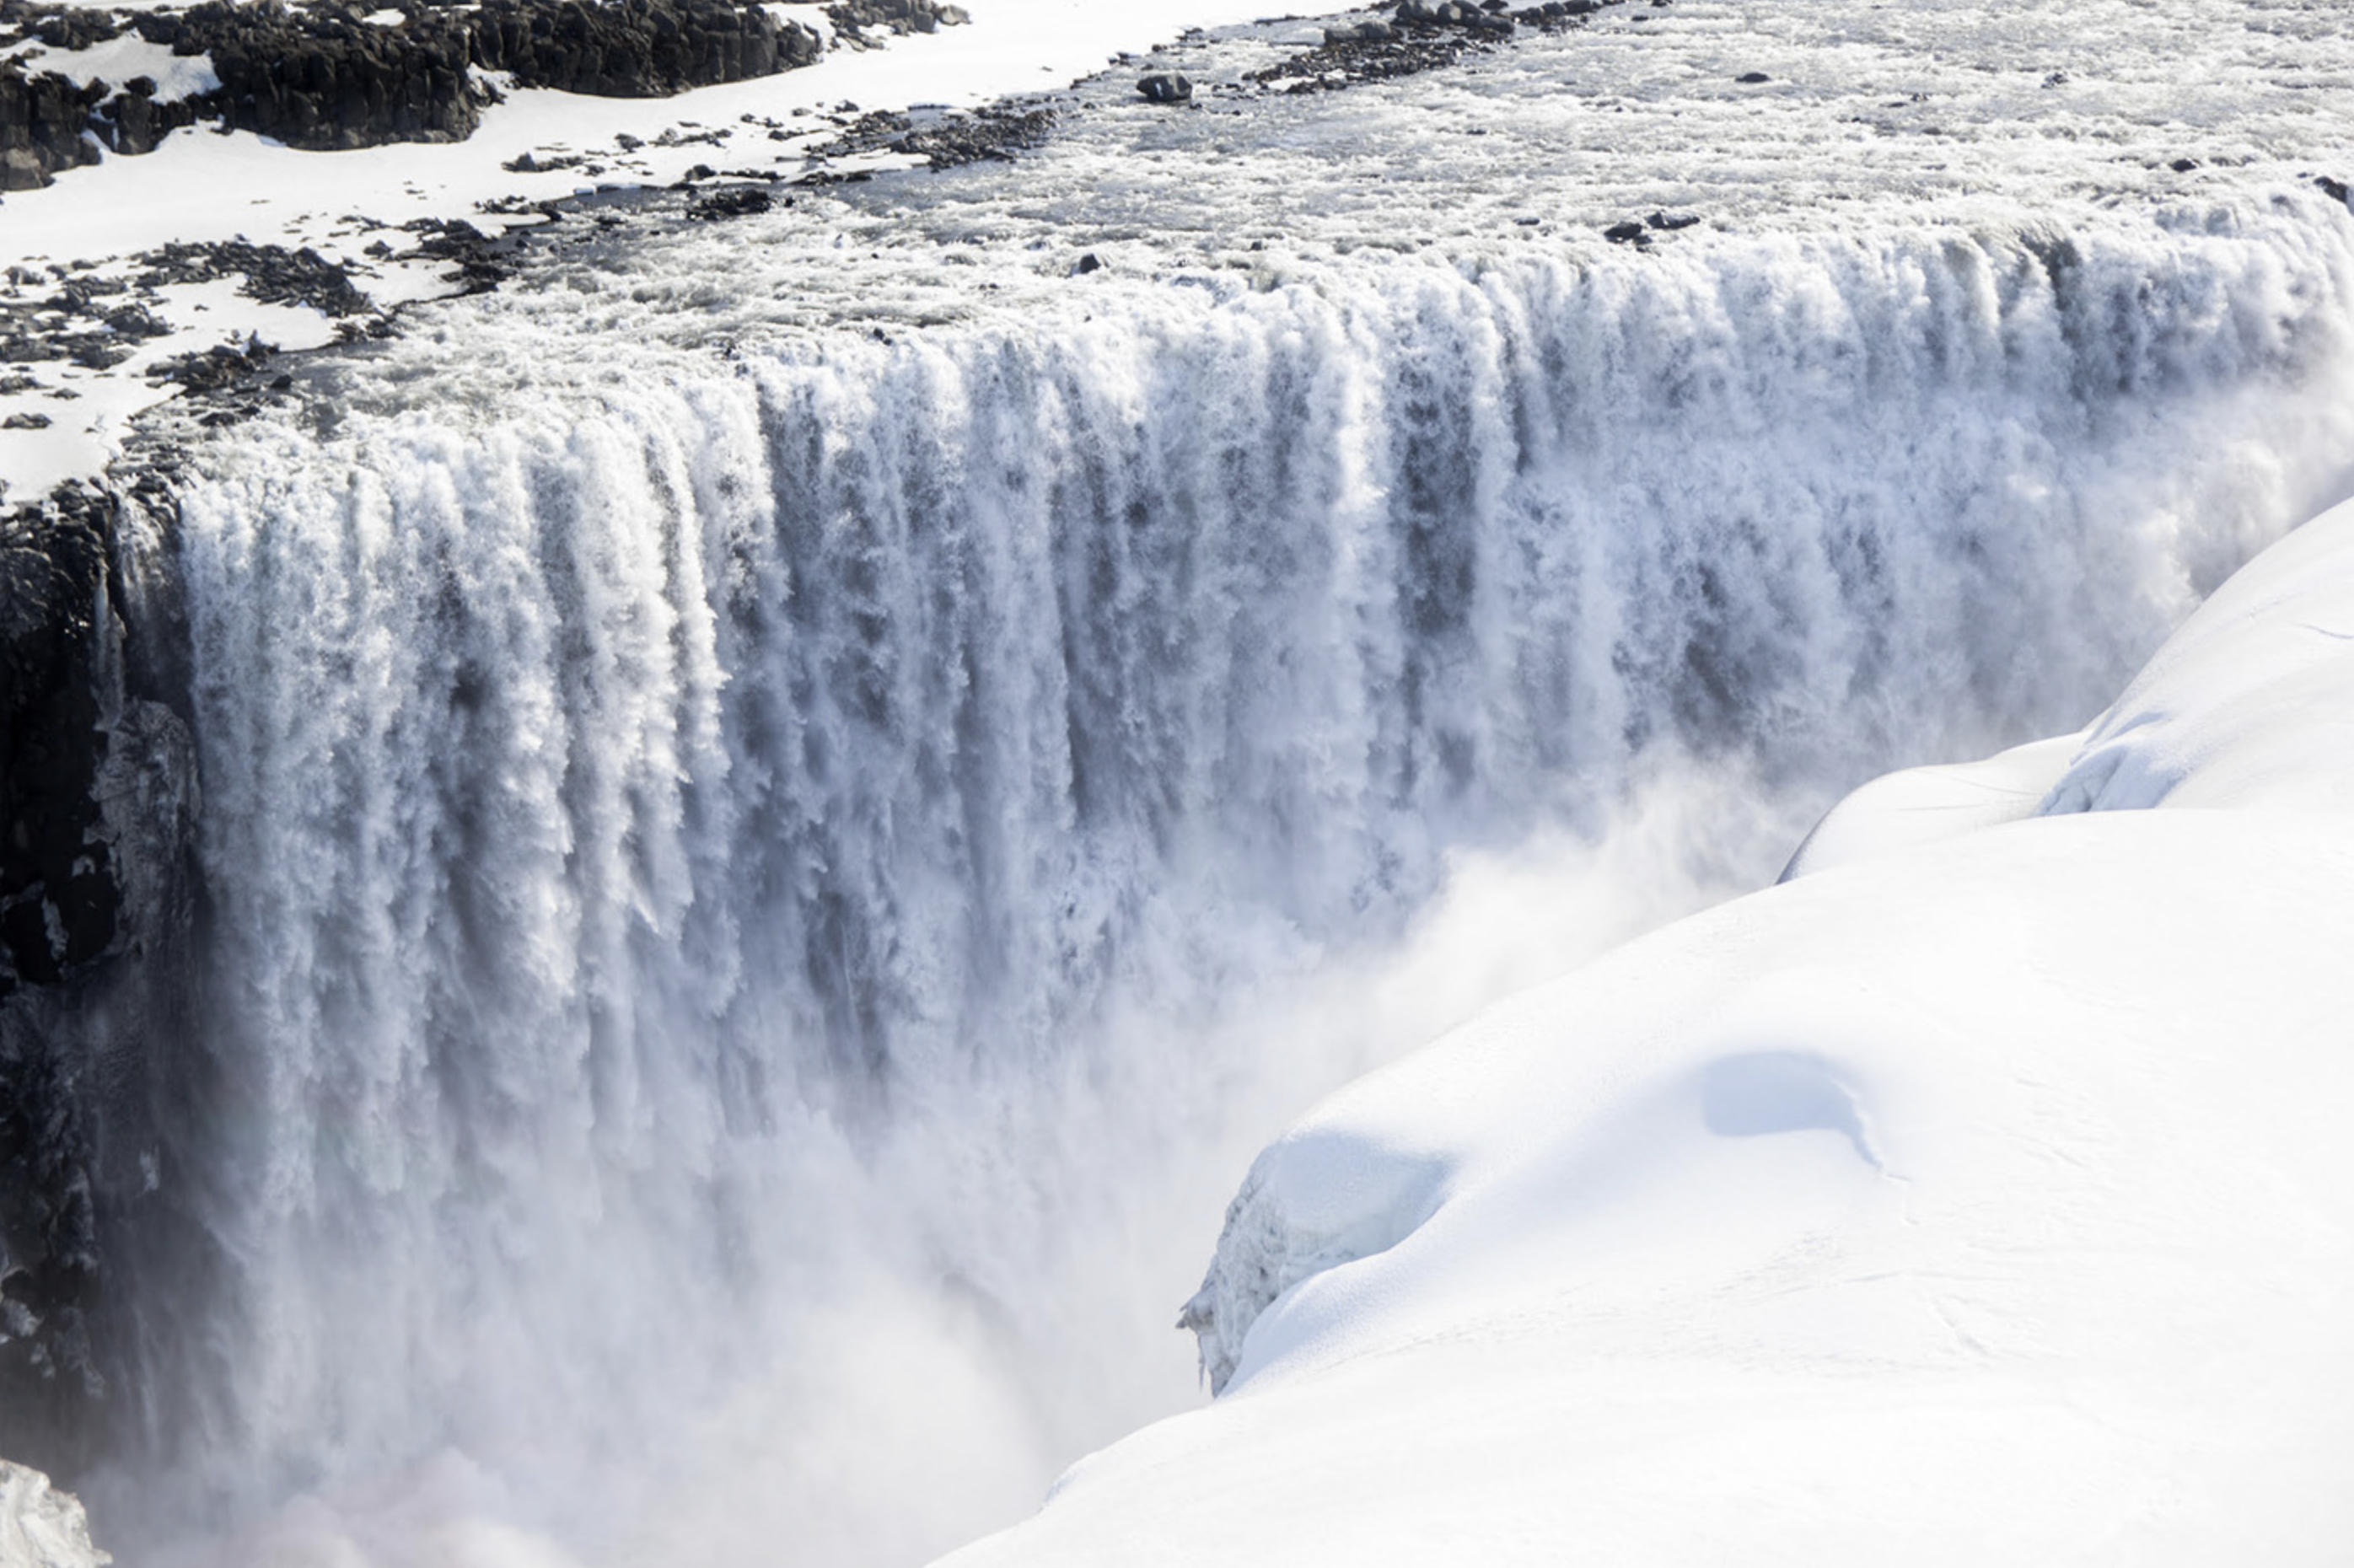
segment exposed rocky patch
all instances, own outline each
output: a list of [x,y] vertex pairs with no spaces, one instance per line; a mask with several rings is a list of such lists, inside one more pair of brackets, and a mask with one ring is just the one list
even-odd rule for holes
[[1285,85],[1285,91],[1301,93],[1331,90],[1358,84],[1407,76],[1453,64],[1465,54],[1509,39],[1519,27],[1560,32],[1618,0],[1551,0],[1513,11],[1501,0],[1475,5],[1454,0],[1397,0],[1392,17],[1338,24],[1326,29],[1322,45],[1250,74],[1249,81]]
[[990,107],[970,112],[949,112],[922,122],[895,111],[872,111],[851,123],[842,135],[811,151],[814,157],[830,158],[895,153],[921,158],[930,169],[941,170],[986,160],[1010,161],[1022,151],[1042,144],[1052,132],[1057,111],[1051,106],[1019,103]]
[[[238,241],[201,244],[173,243],[133,258],[130,274],[99,277],[57,268],[43,275],[21,271],[0,295],[0,364],[27,365],[62,361],[98,370],[117,366],[137,354],[143,343],[169,335],[173,329],[154,312],[162,287],[235,277],[240,293],[264,303],[305,306],[345,323],[368,315],[373,308],[346,269],[307,248],[297,249]],[[508,271],[496,258],[502,246],[464,223],[434,225],[407,251],[386,253],[449,260],[469,287],[488,287]],[[246,351],[215,350],[169,359],[149,368],[147,375],[197,388],[217,386],[220,378],[205,367],[226,356],[243,362]],[[32,377],[20,375],[9,378],[5,389],[21,392],[36,385]]]
[[838,0],[826,7],[826,15],[840,38],[856,48],[871,47],[874,41],[869,33],[877,31],[894,34],[931,33],[945,25],[960,25],[969,21],[969,15],[960,6],[933,0]]
[[769,212],[776,204],[776,198],[767,190],[752,185],[736,185],[706,193],[690,204],[688,210],[690,217],[704,221],[713,221]]

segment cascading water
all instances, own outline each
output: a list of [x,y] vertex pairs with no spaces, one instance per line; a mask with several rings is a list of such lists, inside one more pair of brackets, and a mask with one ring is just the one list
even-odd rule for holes
[[[178,1476],[240,1510],[452,1448],[497,1475],[523,1518],[585,1555],[674,1513],[639,1489],[732,1448],[766,1500],[714,1539],[807,1561],[940,1544],[1093,1436],[1096,1320],[1180,1297],[1216,1199],[1167,1235],[1163,1170],[1215,1156],[1212,1192],[1267,1118],[1250,1056],[1199,1039],[1319,957],[1392,941],[1462,852],[1560,828],[1591,834],[1661,779],[1741,779],[1790,823],[1862,772],[2078,723],[2208,578],[2296,516],[2353,442],[2354,405],[2319,395],[2341,360],[2349,260],[2345,228],[2283,223],[2262,241],[2158,235],[2050,247],[1939,238],[1729,243],[1673,265],[1394,266],[1221,302],[1163,290],[1068,335],[956,328],[900,344],[756,356],[521,415],[367,417],[326,440],[265,427],[219,442],[184,491],[171,567],[186,602],[204,782],[214,1107],[171,1150],[201,1181],[227,1283],[217,1298],[153,1304],[181,1365],[205,1364]],[[1343,1040],[1267,1072],[1316,1080],[1360,1059]],[[1760,880],[1787,844],[1764,835],[1726,860]]]
[[[909,1561],[1021,1512],[1061,1463],[1188,1397],[1191,1352],[1170,1330],[1250,1152],[1308,1098],[1489,995],[1660,917],[1770,878],[1818,809],[1866,775],[2081,725],[2201,591],[2354,477],[2354,220],[2246,147],[2300,127],[2336,40],[2293,5],[2212,36],[2235,120],[2143,68],[2210,0],[2023,8],[1943,53],[1909,36],[1955,6],[1739,10],[1691,1],[1654,17],[1322,101],[1146,120],[1080,116],[1014,169],[826,194],[722,233],[556,238],[504,291],[419,313],[403,341],[309,371],[308,397],[188,451],[175,516],[124,573],[167,608],[202,774],[200,982],[147,1160],[170,1211],[116,1249],[130,1400],[148,1428],[90,1488],[101,1526],[158,1561],[205,1560],[188,1540],[246,1527],[228,1561],[394,1565]],[[1882,99],[1891,77],[2011,162],[2018,199],[1977,189]],[[1638,254],[1595,239],[1602,217],[1698,198],[1723,219]],[[1693,84],[1821,59],[1846,75],[1775,111]],[[2051,27],[2111,30],[2115,81],[2053,85]],[[2184,143],[2243,182],[2188,204],[2148,189]]]

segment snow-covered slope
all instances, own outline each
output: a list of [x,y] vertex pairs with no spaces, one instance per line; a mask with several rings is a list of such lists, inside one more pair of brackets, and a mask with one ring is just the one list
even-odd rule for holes
[[[1495,1009],[1439,1044],[1337,1095],[1261,1156],[1235,1206],[1192,1321],[1223,1396],[1076,1467],[1035,1520],[952,1558],[954,1563],[1419,1562],[1764,1563],[2344,1563],[2354,1550],[2354,1348],[2341,1324],[2354,1285],[2354,1076],[2342,983],[2354,930],[2354,820],[2342,810],[2354,687],[2343,648],[2353,504],[2309,524],[2217,594],[2095,727],[2044,817],[1879,849],[1680,924]],[[2232,810],[2067,812],[2163,800]],[[1868,839],[1870,794],[1844,810]]]

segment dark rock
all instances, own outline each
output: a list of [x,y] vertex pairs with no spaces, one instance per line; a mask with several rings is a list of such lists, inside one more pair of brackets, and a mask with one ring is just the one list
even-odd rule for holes
[[1629,243],[1641,247],[1649,245],[1649,235],[1644,224],[1633,221],[1625,221],[1611,226],[1604,230],[1606,239],[1617,243]]
[[7,416],[5,420],[0,420],[0,429],[19,430],[38,430],[49,428],[52,422],[49,416],[37,412],[20,412]]
[[1185,75],[1176,72],[1160,72],[1146,76],[1138,82],[1138,91],[1150,102],[1165,104],[1182,102],[1192,100],[1194,86]]
[[[194,908],[195,763],[186,726],[152,685],[163,663],[126,635],[126,616],[155,604],[142,569],[118,556],[115,539],[125,499],[75,488],[56,492],[37,508],[0,511],[0,1447],[54,1470],[89,1464],[99,1447],[111,1389],[127,1385],[143,1329],[132,1319],[133,1290],[103,1291],[117,1241],[156,1213],[156,1113],[188,1103],[172,1075],[171,1027],[190,1007],[186,940]],[[142,532],[164,524],[151,511]]]
[[160,361],[144,372],[152,379],[177,384],[193,393],[217,392],[243,381],[273,352],[256,343],[244,349],[220,345]]
[[429,259],[455,262],[459,268],[454,276],[466,293],[484,292],[513,274],[514,268],[509,258],[514,245],[504,238],[494,239],[463,220],[419,218],[401,226],[405,230],[421,235],[416,252]]
[[699,220],[714,220],[755,215],[770,211],[775,200],[767,190],[749,186],[737,186],[709,193],[700,197],[689,207],[689,216]]
[[1735,79],[1736,83],[1745,85],[1755,85],[1767,83],[1771,79],[1767,73],[1754,70],[1738,75]]
[[830,157],[850,153],[888,150],[923,157],[930,169],[947,169],[986,160],[1010,161],[1020,152],[1042,144],[1050,135],[1057,116],[1052,108],[991,107],[967,114],[953,114],[919,128],[906,116],[879,113],[865,115],[849,135],[818,151]]
[[100,153],[82,136],[93,109],[105,93],[100,87],[78,87],[54,73],[28,77],[21,66],[12,63],[0,68],[0,191],[31,189],[46,185],[57,171],[95,162]]
[[[84,132],[118,154],[144,154],[172,130],[204,121],[255,132],[302,148],[329,150],[396,143],[463,140],[497,94],[480,80],[479,71],[508,71],[519,84],[600,96],[649,97],[768,75],[815,62],[824,47],[818,33],[749,0],[483,0],[480,5],[412,0],[399,26],[370,26],[340,5],[299,8],[202,0],[182,13],[140,12],[127,21],[146,41],[211,58],[221,87],[199,97],[158,103],[153,79],[82,87],[12,64],[0,69],[0,190],[31,188],[100,154]],[[960,8],[933,0],[844,0],[831,11],[850,36],[864,28],[923,32],[966,20]],[[11,16],[33,16],[43,37],[112,37],[122,26],[109,10],[11,0]]]
[[1662,211],[1652,214],[1647,221],[1651,229],[1665,231],[1673,231],[1694,226],[1702,221],[1698,215],[1683,213],[1670,213]]
[[1089,252],[1082,255],[1073,270],[1073,276],[1084,276],[1101,270],[1104,264],[1095,253]]
[[2354,207],[2354,201],[2349,201],[2349,187],[2347,183],[2327,175],[2317,176],[2316,183],[2327,195],[2342,203]]
[[1476,5],[1458,0],[1397,0],[1390,24],[1376,20],[1328,26],[1321,46],[1250,73],[1246,79],[1260,83],[1288,82],[1284,90],[1292,94],[1334,90],[1366,82],[1393,79],[1453,64],[1467,53],[1493,47],[1522,27],[1548,32],[1565,31],[1616,0],[1550,0],[1511,10],[1505,0],[1479,0]]
[[942,25],[961,25],[970,19],[960,5],[937,4],[934,0],[839,0],[827,7],[827,15],[837,33],[856,47],[868,47],[867,30],[878,28],[894,34],[931,33]]
[[368,303],[340,264],[329,260],[309,247],[292,251],[282,247],[235,240],[206,243],[174,242],[137,258],[143,269],[136,281],[142,289],[241,275],[240,292],[261,302],[306,305],[335,319],[367,312]]
[[2198,169],[2200,165],[2199,161],[2193,158],[2184,157],[2173,161],[2168,165],[2171,171],[2179,174],[2186,174]]

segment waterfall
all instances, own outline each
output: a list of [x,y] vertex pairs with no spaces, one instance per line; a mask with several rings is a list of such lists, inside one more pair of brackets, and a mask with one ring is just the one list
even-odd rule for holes
[[1865,775],[2079,726],[2199,595],[2348,477],[2354,235],[2341,217],[2276,211],[2216,228],[2132,218],[2067,237],[1927,228],[1815,238],[1731,236],[1662,255],[1369,263],[1253,292],[1129,284],[1114,310],[631,360],[562,396],[257,420],[196,451],[154,565],[178,594],[203,789],[204,1001],[178,1046],[204,1063],[202,1100],[159,1135],[158,1160],[201,1234],[209,1285],[140,1299],[156,1451],[114,1485],[115,1518],[232,1525],[304,1490],[360,1514],[383,1487],[496,1514],[599,1564],[660,1541],[669,1561],[876,1561],[918,1554],[1016,1512],[1076,1450],[1182,1398],[1192,1351],[1167,1332],[1163,1372],[1127,1373],[1190,1287],[1253,1139],[1374,1047],[1363,1039],[1237,1031],[1253,1000],[1391,951],[1466,863],[1543,836],[1596,845],[1659,790],[1696,791],[1675,832],[1762,883],[1819,807]]

